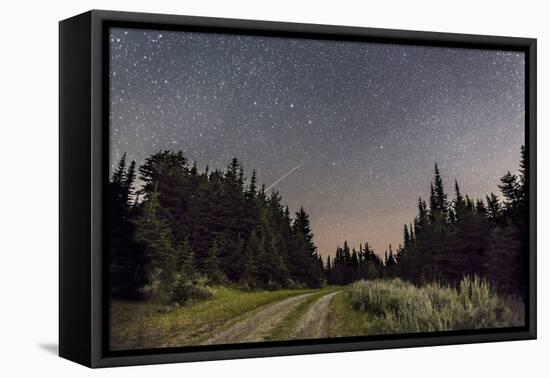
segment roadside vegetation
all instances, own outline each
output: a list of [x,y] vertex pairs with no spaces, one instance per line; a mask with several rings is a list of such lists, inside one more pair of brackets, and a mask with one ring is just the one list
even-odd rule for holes
[[488,283],[477,278],[470,279],[466,276],[456,288],[433,283],[418,287],[409,283],[396,279],[389,281],[376,280],[372,281],[359,281],[351,285],[349,292],[349,302],[352,308],[367,316],[362,317],[365,324],[360,331],[367,335],[377,334],[423,332],[523,326],[524,322],[524,304],[518,297],[499,295],[492,289]]

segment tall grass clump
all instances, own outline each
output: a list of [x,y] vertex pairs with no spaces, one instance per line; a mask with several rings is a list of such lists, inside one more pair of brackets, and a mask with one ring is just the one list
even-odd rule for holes
[[366,313],[369,324],[369,330],[373,333],[399,333],[444,331],[466,329],[510,327],[524,325],[524,305],[519,298],[499,296],[486,281],[475,278],[465,277],[456,288],[434,283],[419,287],[398,279],[388,280],[358,281],[350,286],[350,298],[352,305],[355,309]]

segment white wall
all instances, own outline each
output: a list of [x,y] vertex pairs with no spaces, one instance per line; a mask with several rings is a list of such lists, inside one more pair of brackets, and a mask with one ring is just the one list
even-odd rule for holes
[[370,376],[437,377],[493,376],[498,377],[542,376],[550,371],[548,361],[549,329],[543,316],[548,314],[548,301],[543,299],[549,284],[546,254],[549,243],[544,232],[550,225],[550,220],[539,216],[539,341],[347,353],[113,369],[92,371],[56,357],[52,351],[57,343],[57,269],[58,221],[57,66],[58,62],[57,21],[92,8],[285,21],[451,32],[535,37],[539,39],[539,206],[539,214],[550,212],[548,199],[542,198],[547,192],[549,181],[544,164],[550,163],[550,149],[542,147],[550,141],[545,105],[548,99],[549,77],[545,70],[550,49],[550,29],[543,1],[420,1],[319,1],[280,0],[271,2],[236,0],[161,1],[117,0],[35,2],[7,0],[2,5],[0,72],[1,109],[0,133],[1,175],[0,182],[0,300],[0,375],[5,377],[51,375],[71,377],[89,376],[168,377],[287,377],[301,375],[312,377]]

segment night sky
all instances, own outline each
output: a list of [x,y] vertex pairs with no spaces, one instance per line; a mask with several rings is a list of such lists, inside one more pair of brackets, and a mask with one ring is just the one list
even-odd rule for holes
[[111,165],[115,165],[124,151],[139,164],[150,154],[166,149],[181,150],[191,162],[196,160],[199,168],[225,168],[233,156],[241,160],[248,176],[256,168],[259,183],[278,190],[293,212],[302,204],[310,215],[316,243],[322,255],[333,254],[336,246],[346,240],[354,247],[367,240],[379,253],[402,242],[403,223],[413,222],[418,196],[427,199],[435,161],[440,167],[446,188],[452,199],[454,178],[458,180],[463,192],[478,198],[498,189],[499,178],[509,170],[517,172],[521,145],[524,140],[524,53],[513,52],[282,38],[124,29],[111,29],[110,90]]

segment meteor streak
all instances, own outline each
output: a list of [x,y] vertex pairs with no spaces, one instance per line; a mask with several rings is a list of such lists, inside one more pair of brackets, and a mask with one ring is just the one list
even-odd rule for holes
[[283,180],[292,173],[299,168],[306,162],[304,161],[303,161],[291,170],[284,175],[269,186],[265,189],[266,192],[273,187]]

